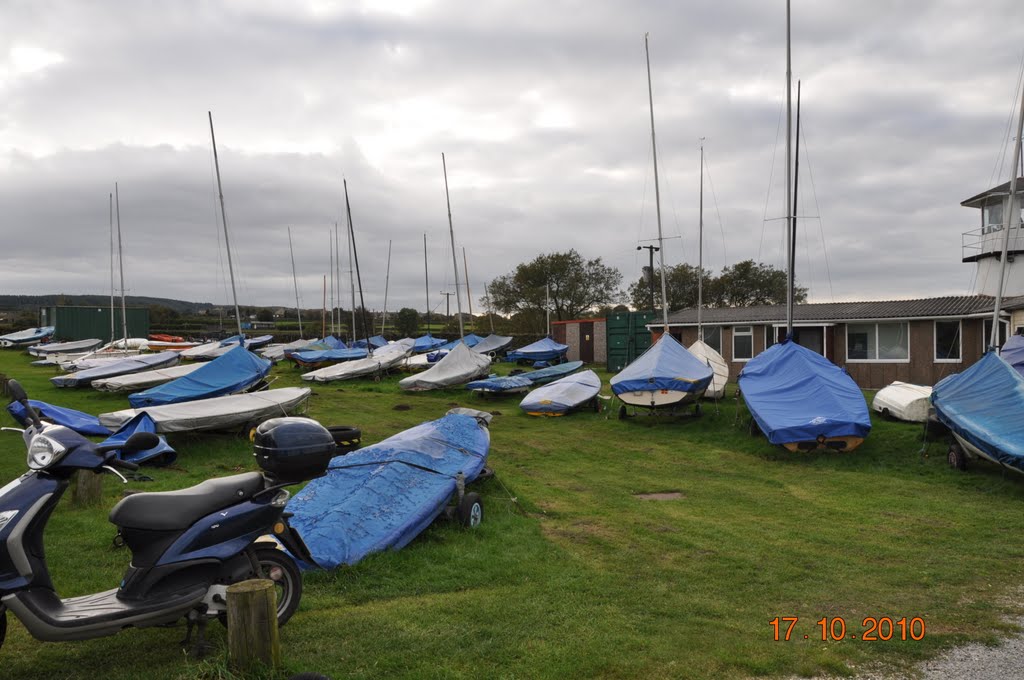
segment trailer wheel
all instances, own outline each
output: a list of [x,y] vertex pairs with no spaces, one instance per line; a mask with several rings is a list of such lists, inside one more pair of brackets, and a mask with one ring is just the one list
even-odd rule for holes
[[696,402],[698,403],[695,403],[694,412],[694,416],[699,417],[701,417],[703,413],[702,408],[702,406],[700,402]]
[[627,417],[627,410],[624,404],[620,406],[618,412],[618,420],[625,420]]
[[483,517],[483,508],[480,496],[474,492],[470,492],[465,494],[459,503],[456,510],[456,517],[462,526],[468,528],[475,528],[481,524]]
[[763,434],[760,428],[755,419],[751,417],[748,428],[750,436],[754,437],[758,437]]
[[950,444],[947,455],[947,461],[952,468],[962,471],[967,470],[967,457],[961,446],[958,443],[954,442]]

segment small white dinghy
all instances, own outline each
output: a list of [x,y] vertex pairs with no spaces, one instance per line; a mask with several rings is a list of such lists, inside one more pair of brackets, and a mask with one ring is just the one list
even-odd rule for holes
[[570,375],[532,390],[520,403],[520,408],[530,416],[561,416],[584,405],[591,404],[598,408],[597,396],[601,388],[601,380],[593,370],[588,370]]
[[157,433],[228,429],[239,427],[247,423],[288,415],[298,408],[311,394],[310,388],[291,387],[221,397],[135,409],[126,409],[99,415],[100,424],[114,431],[143,411],[155,421]]
[[140,391],[158,385],[166,383],[188,374],[202,367],[202,363],[193,362],[166,368],[162,368],[131,374],[95,380],[91,383],[93,388],[101,391],[118,392]]
[[306,373],[301,376],[303,380],[321,382],[327,382],[344,380],[367,376],[378,376],[403,361],[411,353],[412,340],[396,342],[374,350],[372,356],[362,359],[334,364]]
[[710,366],[713,372],[712,380],[704,394],[705,398],[718,400],[724,396],[726,384],[729,378],[729,368],[728,364],[718,351],[702,341],[698,340],[688,347],[689,352]]
[[911,422],[925,422],[928,417],[932,387],[895,381],[877,392],[872,402],[872,410],[885,416]]

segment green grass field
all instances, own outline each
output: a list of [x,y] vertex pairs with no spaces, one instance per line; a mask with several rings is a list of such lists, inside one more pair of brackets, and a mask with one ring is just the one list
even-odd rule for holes
[[[367,445],[442,414],[455,404],[493,411],[490,463],[497,476],[479,485],[485,504],[485,523],[473,532],[439,521],[401,551],[376,555],[351,568],[307,574],[301,609],[281,632],[284,677],[299,671],[315,671],[335,677],[513,678],[616,677],[730,678],[853,673],[864,667],[902,670],[951,646],[969,641],[994,642],[1013,630],[1005,617],[1021,613],[1018,584],[1024,574],[1024,547],[1016,540],[1024,528],[1024,478],[978,462],[965,474],[948,468],[941,442],[922,451],[921,427],[875,419],[871,437],[854,453],[791,454],[750,436],[733,399],[706,405],[702,419],[640,417],[620,422],[611,410],[541,420],[521,414],[517,398],[483,400],[463,390],[401,394],[394,375],[380,383],[354,382],[315,387],[308,414],[328,425],[349,424],[362,428]],[[0,676],[7,678],[226,678],[224,629],[208,627],[218,651],[204,662],[187,659],[178,644],[185,628],[129,630],[113,638],[64,644],[38,643],[10,615],[7,641],[0,653]],[[64,500],[47,528],[46,549],[54,581],[64,597],[115,587],[128,561],[127,551],[113,548],[106,512],[119,499],[123,484],[107,476],[102,510],[71,510]],[[212,477],[255,468],[247,440],[230,434],[172,437],[180,456],[175,467],[149,470],[155,482],[128,484],[132,489],[175,489]],[[30,367],[27,354],[0,353],[0,372],[19,379],[32,397],[94,413],[126,407],[125,396],[52,389],[48,370]],[[863,641],[865,617],[923,618],[927,630],[922,640]],[[16,433],[1,434],[0,485],[25,470],[23,445]],[[818,619],[845,619],[847,639],[822,641]],[[770,619],[798,616],[789,641],[774,641]],[[299,384],[299,371],[284,365],[274,369],[275,387]],[[652,493],[671,494],[666,501],[639,498]]]

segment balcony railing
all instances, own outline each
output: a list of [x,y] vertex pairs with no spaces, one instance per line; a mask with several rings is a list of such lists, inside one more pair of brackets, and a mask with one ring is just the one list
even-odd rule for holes
[[[1003,234],[1001,225],[994,227],[986,227],[962,233],[962,258],[963,262],[974,261],[986,256],[998,256],[1002,248]],[[1024,253],[1024,235],[1019,228],[1012,228],[1008,245],[1008,253],[1013,254]]]

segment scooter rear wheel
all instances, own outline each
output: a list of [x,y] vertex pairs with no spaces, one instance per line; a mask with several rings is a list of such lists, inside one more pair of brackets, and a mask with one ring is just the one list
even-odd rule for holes
[[[261,573],[257,575],[251,574],[249,578],[263,578],[271,580],[275,583],[278,626],[283,626],[291,617],[298,607],[302,592],[302,584],[301,573],[294,561],[287,553],[272,547],[260,547],[255,550]],[[221,612],[217,617],[219,622],[227,628],[228,623],[226,612]]]
[[277,599],[277,611],[278,625],[282,626],[288,621],[298,608],[302,593],[302,579],[300,570],[293,560],[287,553],[272,547],[256,548],[257,558],[262,572],[261,577],[274,581]]

